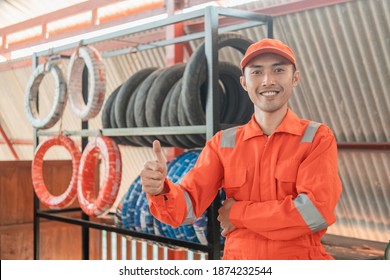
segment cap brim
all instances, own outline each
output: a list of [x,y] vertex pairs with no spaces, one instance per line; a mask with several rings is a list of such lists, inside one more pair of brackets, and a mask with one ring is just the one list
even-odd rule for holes
[[261,54],[268,53],[272,53],[277,54],[283,57],[289,61],[296,67],[296,63],[294,57],[293,57],[289,54],[277,48],[269,47],[265,47],[263,48],[254,50],[254,51],[245,56],[241,62],[241,68],[243,69],[249,62],[251,60],[255,57]]

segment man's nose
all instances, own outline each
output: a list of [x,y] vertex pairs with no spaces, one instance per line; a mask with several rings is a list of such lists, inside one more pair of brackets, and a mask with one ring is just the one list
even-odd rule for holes
[[273,75],[272,75],[269,73],[265,73],[263,76],[262,82],[261,85],[264,86],[273,85],[274,83]]

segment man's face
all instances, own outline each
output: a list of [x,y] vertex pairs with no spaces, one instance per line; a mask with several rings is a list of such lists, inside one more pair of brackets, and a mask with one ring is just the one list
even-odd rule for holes
[[255,106],[255,111],[259,110],[265,112],[270,113],[287,108],[287,103],[292,93],[294,87],[298,84],[299,76],[299,71],[294,71],[294,66],[287,60],[281,56],[271,53],[266,53],[257,56],[248,63],[244,70],[244,76],[242,76],[240,80],[243,87],[248,93],[251,100]]

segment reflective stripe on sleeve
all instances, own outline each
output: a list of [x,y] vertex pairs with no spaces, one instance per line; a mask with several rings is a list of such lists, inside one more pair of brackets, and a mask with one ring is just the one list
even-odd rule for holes
[[187,211],[187,215],[185,219],[182,224],[192,224],[194,221],[195,223],[196,217],[193,208],[192,202],[189,195],[186,191],[183,190],[184,195],[186,202]]
[[321,124],[322,123],[319,123],[311,121],[307,127],[301,140],[301,143],[310,143],[312,142],[315,135],[318,129]]
[[309,228],[310,228],[312,232],[316,232],[326,228],[329,226],[321,214],[306,194],[300,194],[293,200],[296,208],[299,212]]
[[233,127],[222,131],[222,134],[220,143],[220,147],[223,148],[232,148],[235,146],[236,138],[237,127]]

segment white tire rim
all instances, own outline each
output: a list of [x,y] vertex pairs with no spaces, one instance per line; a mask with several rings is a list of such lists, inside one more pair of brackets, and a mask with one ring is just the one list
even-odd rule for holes
[[[27,118],[34,128],[46,129],[52,127],[62,116],[67,100],[67,89],[66,82],[60,69],[56,64],[41,64],[33,72],[28,81],[25,93],[24,107]],[[56,86],[54,92],[53,104],[48,114],[44,118],[39,118],[38,107],[37,108],[39,88],[44,76],[48,73],[52,74],[54,78]]]
[[[94,117],[98,114],[104,101],[106,84],[105,72],[105,68],[100,55],[97,50],[90,46],[82,46],[73,53],[70,59],[67,76],[69,97],[70,104],[73,112],[80,118],[85,121]],[[87,104],[85,104],[82,94],[82,74],[85,65],[87,67],[89,76],[88,97]]]

